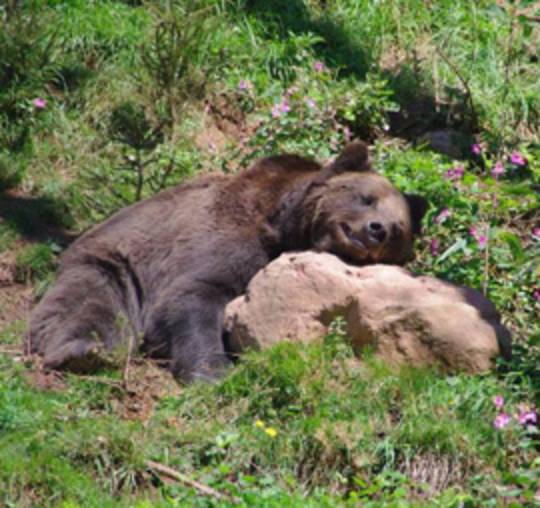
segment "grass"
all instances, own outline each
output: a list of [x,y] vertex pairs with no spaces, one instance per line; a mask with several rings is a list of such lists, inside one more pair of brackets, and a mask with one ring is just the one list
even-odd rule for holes
[[[249,354],[221,383],[177,388],[166,373],[136,358],[127,389],[119,371],[105,371],[88,378],[45,376],[19,355],[26,328],[20,313],[0,324],[0,505],[24,506],[227,506],[183,483],[168,480],[147,465],[149,460],[161,462],[224,494],[240,498],[240,506],[533,506],[539,468],[537,427],[520,425],[514,417],[508,426],[495,430],[493,396],[504,395],[507,413],[516,414],[520,404],[539,407],[540,269],[540,206],[539,69],[535,52],[540,36],[534,2],[451,1],[423,2],[410,1],[214,0],[127,1],[37,0],[28,3],[6,2],[0,10],[0,268],[17,275],[19,283],[0,287],[2,303],[11,301],[13,291],[31,290],[39,297],[53,278],[60,252],[77,234],[124,206],[203,171],[236,172],[261,155],[291,150],[323,160],[335,154],[348,138],[360,137],[372,143],[374,165],[401,189],[427,195],[431,204],[411,269],[483,290],[496,304],[514,337],[514,359],[486,376],[441,376],[432,370],[391,370],[369,355],[357,362],[339,333],[307,346],[285,343],[264,352]],[[451,150],[437,154],[428,143],[434,131],[453,137]],[[35,107],[35,98],[45,99],[45,108]]]
[[[108,383],[69,377],[62,392],[40,391],[28,384],[24,368],[4,361],[3,369],[13,374],[3,381],[0,401],[1,455],[0,485],[5,505],[61,506],[68,501],[83,506],[127,506],[146,498],[152,506],[177,506],[187,503],[204,506],[224,505],[201,497],[184,485],[164,483],[148,470],[147,459],[164,463],[224,493],[241,498],[241,505],[298,506],[307,499],[313,506],[352,505],[360,501],[374,507],[390,501],[422,500],[446,507],[445,500],[502,500],[510,489],[504,482],[510,468],[531,464],[535,456],[527,430],[515,422],[502,432],[493,428],[493,396],[503,394],[509,409],[524,401],[500,379],[493,377],[454,376],[444,379],[431,370],[392,370],[369,355],[359,363],[341,337],[330,336],[325,343],[303,346],[286,342],[265,352],[251,354],[225,379],[214,386],[200,384],[184,388],[179,395],[162,396],[145,422],[121,419],[121,410],[132,395],[114,384],[114,374]],[[533,477],[522,473],[520,495],[530,496]]]

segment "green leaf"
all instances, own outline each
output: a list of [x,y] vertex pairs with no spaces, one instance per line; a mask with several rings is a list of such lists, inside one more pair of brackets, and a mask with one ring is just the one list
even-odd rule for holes
[[466,247],[467,241],[463,238],[458,238],[438,259],[437,257],[436,264],[440,263],[454,254],[460,251],[463,251]]
[[512,256],[515,261],[523,262],[525,258],[525,254],[519,238],[517,235],[508,231],[502,231],[498,234],[498,238],[505,242],[509,248],[511,252]]
[[503,189],[504,194],[511,195],[518,195],[518,196],[531,194],[532,190],[529,183],[521,183],[519,184],[505,185]]

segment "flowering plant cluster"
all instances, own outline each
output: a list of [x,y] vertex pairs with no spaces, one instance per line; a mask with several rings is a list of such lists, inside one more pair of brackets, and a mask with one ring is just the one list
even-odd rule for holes
[[501,429],[509,425],[514,420],[522,426],[533,425],[537,425],[538,420],[538,416],[535,408],[525,404],[519,404],[517,407],[517,412],[513,415],[505,410],[505,402],[502,395],[498,395],[493,398],[493,403],[498,412],[493,421],[493,426],[497,429]]
[[[304,65],[293,67],[295,79],[286,88],[282,89],[267,102],[262,99],[254,101],[261,105],[254,111],[257,121],[257,128],[248,141],[252,158],[265,154],[281,152],[294,152],[320,159],[328,158],[353,137],[352,133],[360,124],[363,128],[384,131],[386,124],[386,111],[392,107],[384,82],[369,76],[363,86],[353,85],[346,80],[335,80],[331,70],[322,62],[317,60],[308,67]],[[241,78],[237,83],[237,91],[240,103],[244,103],[249,99],[253,102],[256,97],[255,86],[246,78]],[[305,59],[311,58],[310,53],[305,52]]]

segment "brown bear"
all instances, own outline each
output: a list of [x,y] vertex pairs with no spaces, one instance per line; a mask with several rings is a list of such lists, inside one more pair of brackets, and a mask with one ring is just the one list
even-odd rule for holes
[[348,145],[336,159],[325,166],[295,155],[272,156],[258,161],[250,169],[235,175],[208,175],[175,187],[122,210],[84,234],[65,251],[56,283],[47,293],[31,315],[29,333],[30,351],[42,354],[46,368],[89,369],[102,350],[111,351],[125,340],[125,326],[149,356],[170,359],[172,373],[180,380],[215,379],[230,362],[225,350],[222,333],[222,321],[225,304],[243,292],[253,275],[284,251],[311,249],[330,252],[356,264],[377,263],[403,264],[411,255],[413,236],[418,231],[428,203],[420,196],[402,194],[386,179],[372,170],[365,144],[356,142]]

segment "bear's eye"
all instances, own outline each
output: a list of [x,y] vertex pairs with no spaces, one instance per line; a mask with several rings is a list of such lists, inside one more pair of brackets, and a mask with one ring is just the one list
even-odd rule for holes
[[364,205],[369,206],[374,204],[376,200],[377,199],[373,196],[362,196],[362,201]]

